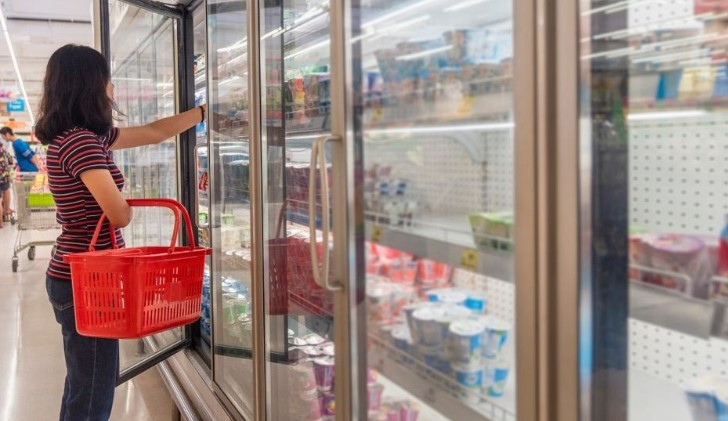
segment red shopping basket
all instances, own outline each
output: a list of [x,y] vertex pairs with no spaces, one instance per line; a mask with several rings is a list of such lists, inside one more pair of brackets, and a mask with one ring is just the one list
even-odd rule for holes
[[[86,336],[121,339],[138,338],[194,322],[200,317],[203,272],[206,255],[210,254],[210,249],[195,246],[189,214],[179,202],[169,199],[129,199],[128,204],[135,207],[166,207],[173,211],[175,220],[170,247],[156,246],[119,249],[111,226],[113,250],[95,251],[95,246],[105,218],[104,214],[100,219],[87,252],[66,255],[63,260],[70,262],[77,332]],[[180,221],[180,213],[184,217],[187,233],[191,246],[180,247],[176,245]]]

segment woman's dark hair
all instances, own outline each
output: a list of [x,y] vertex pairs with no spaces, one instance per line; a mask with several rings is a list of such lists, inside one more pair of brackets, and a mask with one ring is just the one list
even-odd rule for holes
[[43,84],[43,95],[40,103],[39,116],[35,129],[35,136],[46,145],[65,131],[77,127],[89,130],[98,135],[103,135],[112,129],[114,104],[107,94],[107,86],[111,79],[110,70],[106,59],[97,51],[89,47],[72,44],[68,44],[55,51],[49,59]]

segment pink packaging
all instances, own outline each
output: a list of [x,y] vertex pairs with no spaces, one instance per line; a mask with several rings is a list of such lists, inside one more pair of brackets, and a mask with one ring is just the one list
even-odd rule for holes
[[392,317],[392,287],[388,284],[382,283],[367,289],[367,310],[369,321],[376,323],[385,323],[390,321]]
[[303,391],[304,392],[308,392],[317,389],[316,380],[313,368],[309,361],[305,363],[300,363],[292,367],[292,381],[294,389]]
[[335,395],[332,393],[325,392],[320,395],[321,403],[321,412],[324,417],[333,416],[335,415]]
[[314,371],[316,383],[319,391],[331,391],[334,380],[334,362],[331,358],[327,358],[318,358],[313,361]]
[[375,383],[368,385],[368,407],[369,411],[379,411],[382,405],[382,399],[384,388],[384,386],[379,383]]
[[317,392],[315,390],[313,391],[306,392],[300,395],[301,400],[304,405],[305,411],[308,416],[305,420],[312,421],[316,421],[320,419],[322,414],[321,403]]
[[392,285],[391,315],[394,319],[402,315],[402,309],[406,306],[414,301],[416,297],[416,289],[412,286],[395,284],[397,285]]
[[417,407],[414,403],[410,402],[404,402],[399,405],[399,421],[417,421],[419,413],[419,411]]

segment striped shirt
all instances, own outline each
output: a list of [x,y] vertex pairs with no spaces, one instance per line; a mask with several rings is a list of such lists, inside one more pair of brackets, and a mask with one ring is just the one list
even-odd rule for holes
[[[56,242],[56,252],[49,264],[47,275],[60,280],[71,280],[70,266],[63,261],[63,256],[70,253],[87,251],[102,211],[99,205],[80,178],[83,172],[94,169],[105,169],[109,170],[120,192],[124,185],[124,178],[114,161],[110,148],[119,136],[119,128],[113,128],[105,135],[99,136],[85,129],[76,128],[65,132],[50,143],[47,152],[47,163],[49,187],[57,207],[56,219],[63,229]],[[111,236],[107,219],[96,243],[96,250],[111,249]],[[115,230],[117,244],[121,247],[125,246],[119,229]]]

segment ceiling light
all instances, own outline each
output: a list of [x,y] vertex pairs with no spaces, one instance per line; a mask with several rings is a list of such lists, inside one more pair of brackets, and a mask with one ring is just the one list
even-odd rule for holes
[[1,6],[0,9],[0,23],[8,47],[15,72],[27,109],[29,116],[30,114],[31,126],[35,126],[35,120],[27,94],[22,76],[19,68],[15,51],[10,38],[5,15]]
[[493,0],[470,0],[468,1],[463,1],[445,9],[445,11],[451,12],[454,11],[460,10],[476,5],[489,2]]
[[423,0],[399,9],[398,9],[393,12],[384,15],[370,21],[366,22],[362,24],[362,29],[391,19],[414,10],[421,9],[422,7],[439,0]]

